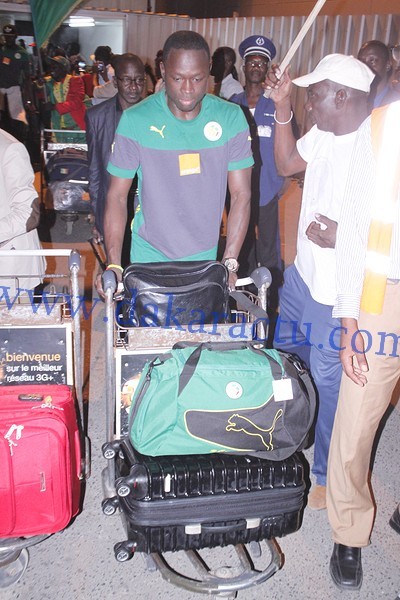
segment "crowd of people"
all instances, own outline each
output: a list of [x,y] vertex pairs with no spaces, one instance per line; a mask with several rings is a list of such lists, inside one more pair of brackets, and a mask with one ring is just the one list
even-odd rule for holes
[[[52,129],[86,130],[89,162],[89,188],[94,218],[94,239],[105,244],[108,266],[120,282],[127,263],[221,259],[228,269],[230,286],[234,285],[240,268],[268,267],[274,277],[270,297],[271,324],[278,313],[271,345],[297,354],[310,370],[319,396],[312,471],[316,482],[308,497],[309,508],[327,511],[335,542],[329,568],[334,582],[343,590],[358,590],[362,584],[361,548],[370,543],[375,508],[369,482],[369,464],[376,431],[400,376],[400,359],[397,353],[400,317],[400,91],[389,48],[377,39],[365,42],[356,57],[339,54],[326,55],[311,72],[291,80],[289,67],[282,73],[274,63],[276,46],[264,35],[252,35],[241,41],[238,52],[243,61],[244,87],[238,81],[235,50],[224,45],[211,54],[206,39],[193,31],[179,31],[169,36],[156,58],[156,74],[134,54],[113,55],[108,45],[95,49],[93,73],[80,72],[79,48],[47,56],[49,73],[33,86],[26,54],[15,45],[17,33],[13,25],[5,25],[0,70],[0,96],[7,99],[10,119],[27,123],[27,111],[39,101]],[[285,269],[280,255],[279,200],[284,190],[285,178],[305,172],[295,263]],[[312,127],[300,138],[291,103],[292,85],[306,88],[306,111]],[[218,255],[220,224],[228,194],[227,236],[222,256]],[[27,155],[8,134],[2,133],[5,156],[15,151],[26,162]],[[11,207],[23,197],[12,190],[20,184],[14,177],[2,199]],[[12,214],[0,220],[4,243],[22,234],[2,225],[12,220]],[[400,513],[397,507],[389,524],[400,534]],[[210,69],[214,80],[213,94],[208,93]],[[9,173],[1,163],[2,177],[6,181]],[[153,81],[150,95],[145,75]],[[25,193],[27,208],[33,195]],[[100,277],[96,286],[102,295]]]
[[[0,122],[1,126],[30,148],[28,140],[34,137],[38,141],[41,127],[50,128],[54,130],[85,131],[85,116],[86,110],[115,96],[117,92],[114,75],[114,63],[118,58],[109,45],[97,46],[91,57],[92,64],[88,65],[81,56],[79,44],[75,42],[69,43],[63,48],[50,43],[45,48],[41,48],[39,55],[35,43],[31,44],[33,52],[28,52],[23,39],[18,39],[18,32],[14,24],[4,25],[2,33],[3,43],[0,47]],[[150,64],[145,64],[146,78],[146,87],[142,87],[142,97],[154,92],[157,82],[156,74],[158,58],[156,56],[154,69]],[[85,142],[84,138],[78,134],[59,134],[53,136],[56,141],[68,143]],[[37,147],[35,157],[31,151],[31,159],[38,160]]]

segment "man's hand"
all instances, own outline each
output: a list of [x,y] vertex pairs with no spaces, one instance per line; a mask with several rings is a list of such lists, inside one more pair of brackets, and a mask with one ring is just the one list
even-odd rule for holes
[[101,75],[105,82],[109,80],[108,76],[108,72],[107,65],[102,61],[95,61],[94,66],[94,70],[96,73]]
[[341,343],[340,358],[343,369],[348,377],[356,384],[363,387],[367,382],[367,378],[365,374],[368,372],[368,363],[364,351],[364,341],[362,335],[358,329],[358,324],[356,319],[342,319]]
[[94,243],[99,244],[103,241],[103,237],[98,230],[95,225],[92,225],[92,231],[91,229],[92,237]]
[[[122,277],[123,274],[121,270],[116,268],[109,268],[106,270],[111,270],[115,273],[117,282],[117,288],[114,295],[114,299],[122,299],[123,288]],[[102,283],[102,279],[103,271],[100,271],[96,276],[95,286],[100,298],[105,301],[105,294]]]
[[34,103],[30,100],[27,100],[25,103],[25,109],[27,113],[32,114],[32,115],[36,113],[36,107]]
[[317,214],[315,215],[316,221],[311,222],[307,228],[306,233],[309,240],[322,248],[334,248],[336,243],[337,223],[336,221],[330,219],[323,215]]
[[238,278],[238,274],[230,271],[228,273],[228,286],[230,291],[231,291],[235,290],[236,282]]
[[278,65],[274,64],[268,72],[265,80],[263,84],[264,89],[269,90],[269,96],[276,104],[289,99],[290,104],[290,96],[292,87],[292,83],[289,74],[290,67],[289,65],[281,75]]

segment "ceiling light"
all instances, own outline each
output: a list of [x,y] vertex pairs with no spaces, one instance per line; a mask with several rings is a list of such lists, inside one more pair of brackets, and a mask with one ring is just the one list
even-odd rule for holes
[[95,23],[93,17],[92,17],[70,16],[69,21],[68,23],[70,27],[90,27],[95,26]]

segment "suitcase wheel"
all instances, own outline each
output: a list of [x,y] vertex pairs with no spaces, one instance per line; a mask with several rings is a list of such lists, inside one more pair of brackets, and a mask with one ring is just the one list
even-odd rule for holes
[[115,441],[103,444],[102,449],[102,453],[104,458],[108,460],[114,459],[119,451],[120,445],[119,439]]
[[122,478],[118,481],[117,479],[116,486],[116,491],[118,496],[121,497],[125,497],[129,495],[131,491],[130,486],[126,484]]
[[114,553],[115,557],[118,562],[125,562],[133,557],[136,547],[136,543],[130,541],[118,542],[114,547]]
[[107,498],[102,501],[102,510],[103,514],[107,516],[111,516],[114,515],[119,507],[119,502],[117,497],[113,497],[111,498]]

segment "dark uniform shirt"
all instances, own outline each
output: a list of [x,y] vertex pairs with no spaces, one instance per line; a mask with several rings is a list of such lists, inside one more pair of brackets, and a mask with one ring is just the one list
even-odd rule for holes
[[17,45],[12,48],[4,46],[0,49],[0,88],[8,88],[21,85],[26,77],[29,77],[30,72],[29,57],[28,52],[20,46]]

